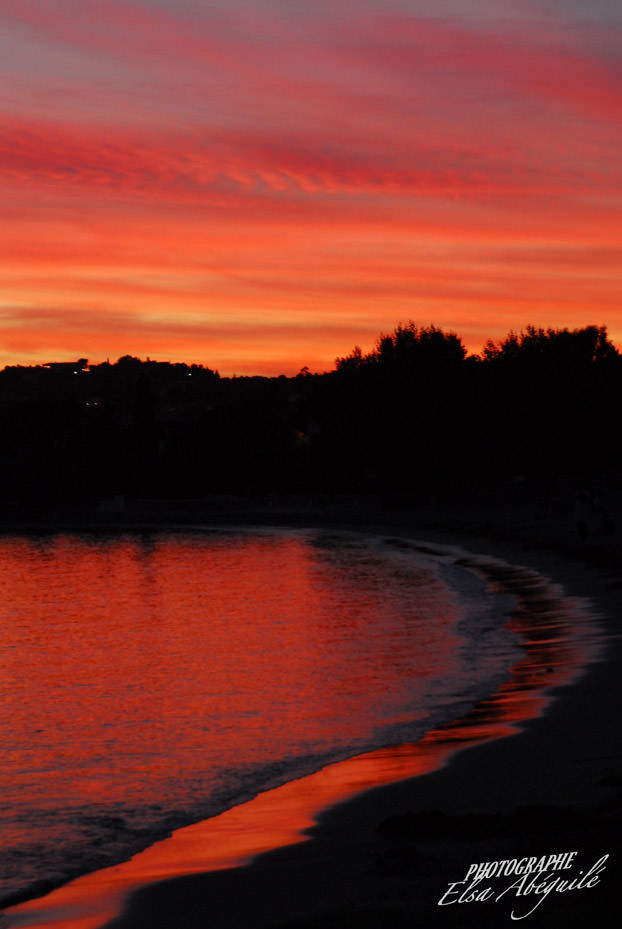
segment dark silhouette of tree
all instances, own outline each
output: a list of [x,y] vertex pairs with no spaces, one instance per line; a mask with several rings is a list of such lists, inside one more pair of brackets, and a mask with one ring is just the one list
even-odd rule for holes
[[608,338],[606,327],[590,326],[579,329],[544,329],[529,325],[523,333],[511,332],[501,343],[487,342],[481,356],[484,363],[481,374],[490,396],[489,407],[496,422],[506,424],[499,429],[501,441],[497,444],[499,464],[509,470],[513,464],[517,472],[548,474],[561,473],[587,467],[611,454],[612,423],[616,405],[610,391],[620,372],[618,351]]
[[0,493],[3,499],[53,505],[64,502],[89,503],[108,496],[198,498],[216,494],[250,495],[283,493],[348,492],[400,499],[450,498],[504,486],[517,474],[534,486],[550,486],[563,474],[582,482],[592,472],[622,477],[616,427],[622,418],[622,359],[603,326],[590,325],[576,330],[529,327],[498,342],[488,341],[480,355],[468,357],[459,336],[434,326],[421,327],[410,321],[381,336],[367,354],[357,346],[327,373],[314,375],[305,367],[294,377],[222,377],[205,366],[152,361],[124,355],[114,364],[88,365],[87,360],[30,367],[9,367],[0,372]]
[[579,329],[542,329],[531,325],[519,334],[512,332],[503,340],[499,342],[487,341],[481,356],[487,361],[523,360],[548,366],[552,369],[560,365],[564,367],[581,367],[598,363],[618,357],[618,351],[608,338],[606,326],[589,326]]
[[434,326],[420,327],[411,321],[406,324],[399,324],[392,333],[380,335],[372,352],[364,355],[357,346],[350,355],[336,360],[337,377],[330,415],[330,445],[342,449],[338,457],[348,461],[348,472],[341,475],[344,482],[349,479],[364,488],[396,492],[411,492],[418,481],[447,480],[449,458],[460,427],[457,417],[466,351],[459,337]]
[[360,347],[356,346],[350,355],[336,360],[336,370],[356,370],[366,366],[376,365],[386,368],[414,370],[418,365],[430,371],[440,367],[445,368],[458,365],[466,358],[466,351],[459,337],[453,332],[447,333],[433,325],[428,327],[418,327],[412,320],[405,324],[399,324],[391,334],[380,334],[373,351],[366,355],[362,354]]

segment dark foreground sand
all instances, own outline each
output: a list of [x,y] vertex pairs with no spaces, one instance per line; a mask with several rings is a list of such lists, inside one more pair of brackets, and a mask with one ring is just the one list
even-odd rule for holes
[[[489,527],[480,527],[478,538],[465,537],[463,525],[460,543],[467,550],[498,555],[511,563],[529,565],[562,583],[571,594],[589,597],[601,615],[607,648],[579,679],[563,687],[543,715],[526,723],[522,732],[455,753],[444,769],[364,793],[323,813],[308,842],[263,854],[248,866],[225,871],[179,877],[138,889],[129,899],[124,913],[109,924],[109,929],[329,929],[421,926],[464,927],[510,926],[541,901],[533,913],[517,923],[541,927],[611,927],[619,925],[622,872],[619,837],[622,830],[622,725],[620,721],[622,674],[618,626],[622,617],[622,586],[613,543],[562,544],[556,532],[557,549],[566,548],[566,558],[550,554],[549,540],[535,542],[517,527],[512,544],[484,537]],[[600,858],[609,855],[592,887],[548,895],[517,896],[518,874],[484,880],[477,890],[492,889],[486,901],[437,905],[451,882],[461,881],[472,863],[566,854],[576,852],[571,869],[547,872],[546,881],[584,877]],[[410,535],[451,543],[456,535],[428,531]]]

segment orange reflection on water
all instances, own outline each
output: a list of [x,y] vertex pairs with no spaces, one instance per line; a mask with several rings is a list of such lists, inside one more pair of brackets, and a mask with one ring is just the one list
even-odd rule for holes
[[[129,829],[162,828],[163,811],[186,811],[194,797],[245,795],[248,790],[230,775],[241,767],[252,772],[277,759],[297,759],[369,743],[378,727],[424,715],[429,679],[461,680],[456,622],[460,613],[445,586],[428,571],[415,599],[411,590],[419,568],[396,578],[391,566],[365,549],[341,553],[310,546],[303,533],[222,533],[154,536],[7,538],[0,539],[0,559],[4,584],[0,634],[4,645],[0,681],[0,754],[2,758],[2,803],[14,814],[0,819],[0,848],[21,850],[46,843],[61,861],[92,845],[89,818],[123,815]],[[135,849],[110,849],[110,860],[119,860]],[[207,815],[205,808],[186,813],[186,822]],[[26,863],[14,858],[27,885]],[[76,843],[67,851],[67,834]]]
[[559,686],[568,683],[595,653],[577,606],[572,600],[551,598],[551,588],[540,578],[538,588],[520,602],[509,622],[524,639],[525,657],[515,664],[507,681],[490,697],[477,703],[466,716],[448,725],[432,730],[417,742],[377,750],[326,767],[314,774],[286,783],[220,815],[175,832],[171,837],[152,846],[127,862],[77,879],[42,899],[30,901],[7,911],[8,927],[44,925],[49,929],[95,929],[119,913],[125,896],[142,885],[167,878],[243,865],[262,852],[307,840],[307,831],[314,825],[318,813],[362,791],[434,771],[444,765],[456,750],[516,733],[524,721],[539,715],[550,701],[550,683]]

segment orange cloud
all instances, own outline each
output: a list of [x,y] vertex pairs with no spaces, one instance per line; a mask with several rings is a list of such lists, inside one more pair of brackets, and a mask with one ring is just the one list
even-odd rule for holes
[[239,0],[232,4],[64,3],[1,0],[6,27],[0,79],[13,89],[0,120],[0,191],[4,210],[0,233],[0,361],[41,359],[43,353],[100,357],[127,353],[202,361],[223,371],[295,371],[304,364],[324,370],[357,342],[369,346],[376,334],[410,318],[456,329],[475,352],[485,339],[525,325],[581,325],[596,318],[618,335],[620,276],[620,29],[594,22],[579,29],[558,10],[557,16],[491,20],[474,0],[470,16],[435,18],[413,4],[366,4],[366,17],[323,2],[305,8]]

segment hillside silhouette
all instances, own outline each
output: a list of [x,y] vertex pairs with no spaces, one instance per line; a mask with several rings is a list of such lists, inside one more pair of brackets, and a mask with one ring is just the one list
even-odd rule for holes
[[31,508],[72,504],[114,509],[128,499],[199,500],[215,495],[253,497],[278,494],[379,495],[412,500],[449,500],[476,495],[482,487],[512,488],[519,484],[543,495],[563,481],[577,488],[594,481],[620,483],[621,463],[617,434],[622,416],[622,359],[603,327],[591,326],[573,330],[528,328],[497,343],[489,341],[479,356],[469,356],[457,334],[409,323],[379,337],[373,350],[365,355],[357,346],[328,373],[311,375],[305,368],[295,377],[223,377],[207,367],[123,357],[116,362],[91,365],[83,358],[74,363],[6,367],[0,374],[0,501],[5,513],[25,505]]

